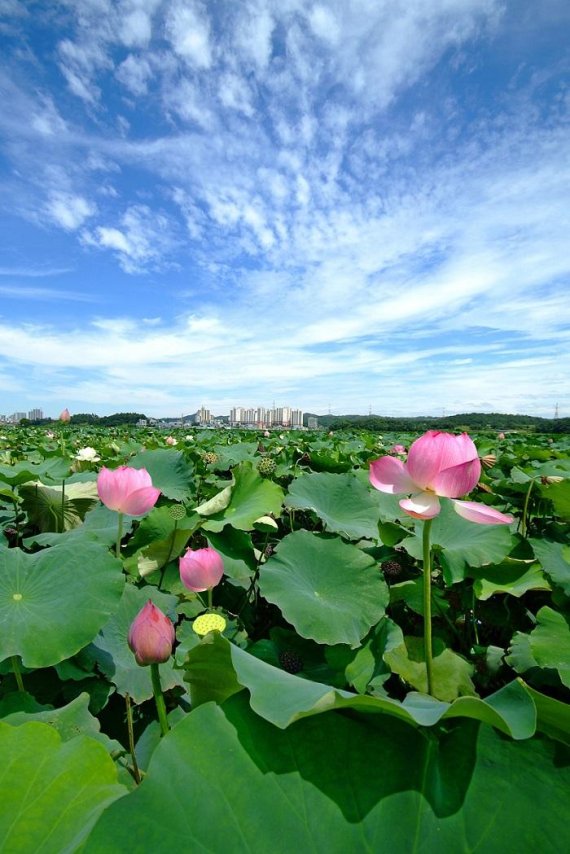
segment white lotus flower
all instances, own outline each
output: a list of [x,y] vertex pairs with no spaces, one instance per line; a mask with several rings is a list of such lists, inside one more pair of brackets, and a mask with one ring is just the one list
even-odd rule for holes
[[95,462],[100,460],[100,457],[95,449],[91,447],[86,447],[79,450],[75,456],[75,460],[76,459],[83,462]]

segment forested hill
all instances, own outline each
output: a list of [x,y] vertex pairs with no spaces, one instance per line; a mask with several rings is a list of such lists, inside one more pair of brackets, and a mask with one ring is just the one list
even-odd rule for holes
[[[421,431],[431,429],[458,431],[463,429],[468,430],[491,430],[495,431],[514,430],[524,430],[543,433],[570,433],[570,418],[548,419],[525,415],[497,413],[463,413],[456,415],[441,417],[391,417],[375,415],[315,415],[320,426],[336,430],[354,428],[359,428],[374,431]],[[311,416],[309,412],[305,417],[305,425]]]

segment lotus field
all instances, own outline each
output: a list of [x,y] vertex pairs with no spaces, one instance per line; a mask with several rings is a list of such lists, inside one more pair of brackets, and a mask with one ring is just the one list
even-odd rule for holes
[[64,420],[53,427],[8,428],[0,438],[0,790],[0,851],[107,854],[114,852],[282,852],[323,854],[437,852],[561,852],[570,850],[568,747],[570,740],[570,437],[516,434],[405,434],[180,430],[169,436],[155,429],[82,428]]

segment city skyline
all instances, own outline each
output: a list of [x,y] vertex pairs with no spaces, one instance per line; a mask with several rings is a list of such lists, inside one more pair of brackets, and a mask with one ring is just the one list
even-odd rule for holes
[[294,400],[302,411],[408,416],[500,411],[551,417],[557,402],[562,414],[570,412],[568,201],[570,194],[567,65],[570,7],[565,0],[456,0],[392,2],[385,0],[218,0],[93,0],[31,5],[11,0],[3,5],[0,26],[0,228],[0,405],[5,412],[31,411],[39,399],[46,413],[137,410],[153,417],[179,411],[179,400],[208,400],[211,411],[227,413],[236,401]]

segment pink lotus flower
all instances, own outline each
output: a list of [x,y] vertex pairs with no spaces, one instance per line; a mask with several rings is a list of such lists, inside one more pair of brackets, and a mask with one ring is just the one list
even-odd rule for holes
[[138,664],[142,666],[166,662],[171,655],[175,637],[175,631],[174,626],[170,619],[149,599],[130,626],[128,637],[128,644]]
[[170,446],[174,446],[178,444],[177,440],[172,436],[169,436],[165,438],[165,443]]
[[146,514],[156,503],[161,492],[158,488],[153,487],[150,475],[145,469],[137,469],[125,466],[112,470],[103,467],[98,475],[97,484],[98,495],[101,500],[109,509],[132,516],[141,516]]
[[181,581],[190,591],[201,592],[213,588],[221,581],[224,571],[223,560],[220,554],[213,548],[208,547],[202,549],[194,550],[188,549],[184,555],[179,559],[179,565]]
[[392,454],[401,455],[405,455],[406,453],[406,447],[401,444],[394,444],[390,449],[389,453]]
[[497,439],[501,441],[506,439],[504,438],[506,438],[504,433],[503,432],[499,432],[497,435]]
[[429,431],[411,445],[406,462],[391,456],[385,456],[372,462],[370,466],[370,480],[373,486],[380,491],[391,494],[411,494],[411,498],[405,498],[399,502],[401,508],[412,517],[425,520],[434,518],[440,511],[439,497],[452,498],[455,511],[464,518],[480,524],[509,524],[514,518],[480,503],[454,500],[469,493],[477,484],[481,473],[481,464],[474,443],[466,433],[458,436],[436,431]]
[[70,422],[71,418],[70,411],[66,408],[60,413],[59,418],[59,420],[65,423]]

